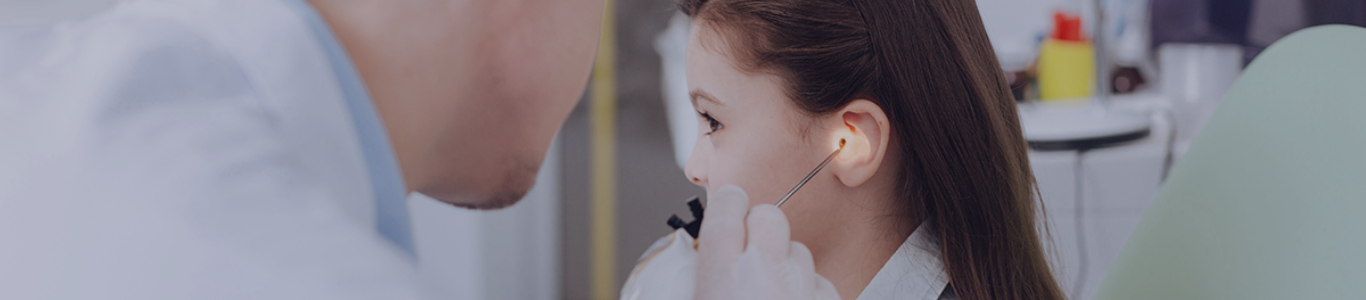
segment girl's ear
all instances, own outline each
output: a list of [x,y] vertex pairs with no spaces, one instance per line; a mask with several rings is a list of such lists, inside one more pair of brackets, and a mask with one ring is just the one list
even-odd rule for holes
[[868,181],[877,171],[885,157],[889,141],[890,127],[887,117],[881,108],[871,101],[863,99],[853,101],[837,112],[838,121],[842,123],[837,129],[835,135],[837,144],[842,140],[845,145],[832,163],[834,174],[845,186],[856,187]]

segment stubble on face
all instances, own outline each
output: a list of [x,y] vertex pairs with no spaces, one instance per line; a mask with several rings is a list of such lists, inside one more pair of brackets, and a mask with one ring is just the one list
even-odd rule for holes
[[493,210],[505,208],[513,205],[520,201],[534,185],[539,168],[539,163],[535,163],[525,159],[509,159],[511,165],[493,185],[497,187],[492,189],[489,193],[471,201],[446,202],[454,206],[467,209],[482,210]]

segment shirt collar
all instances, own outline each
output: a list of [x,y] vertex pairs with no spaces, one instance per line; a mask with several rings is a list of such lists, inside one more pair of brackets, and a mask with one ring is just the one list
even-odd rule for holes
[[933,234],[929,233],[925,225],[921,224],[913,232],[877,274],[859,296],[856,300],[909,299],[938,299],[947,286],[949,280],[940,258],[940,250]]
[[400,172],[398,164],[385,130],[367,90],[350,58],[334,34],[315,9],[303,0],[284,0],[308,25],[310,30],[318,40],[339,84],[344,100],[350,112],[375,198],[376,229],[384,238],[411,255],[415,254],[406,201],[407,189]]

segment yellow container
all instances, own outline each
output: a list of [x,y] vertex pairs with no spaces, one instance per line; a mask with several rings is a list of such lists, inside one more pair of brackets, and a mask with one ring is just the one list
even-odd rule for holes
[[1038,62],[1038,83],[1040,91],[1040,97],[1042,101],[1066,101],[1070,100],[1081,101],[1091,96],[1094,86],[1095,70],[1094,48],[1089,42],[1081,41],[1068,41],[1049,38],[1044,41],[1041,47]]

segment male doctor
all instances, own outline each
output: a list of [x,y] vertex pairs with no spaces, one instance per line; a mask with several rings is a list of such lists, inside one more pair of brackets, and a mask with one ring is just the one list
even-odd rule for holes
[[[417,274],[404,196],[417,191],[462,208],[494,209],[514,204],[530,188],[547,146],[585,88],[604,7],[600,0],[127,0],[95,15],[47,26],[0,31],[0,299],[410,299],[435,298]],[[815,288],[809,253],[789,252],[786,217],[769,205],[751,210],[742,190],[731,188],[713,196],[707,232],[700,259],[698,296],[708,299],[810,297]]]

